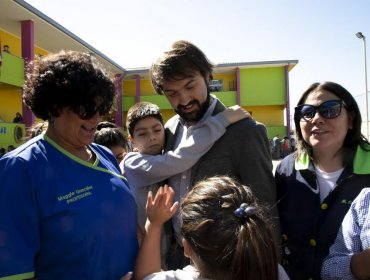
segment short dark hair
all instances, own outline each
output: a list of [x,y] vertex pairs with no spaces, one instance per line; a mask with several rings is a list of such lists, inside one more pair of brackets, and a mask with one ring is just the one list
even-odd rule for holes
[[100,130],[104,128],[116,128],[117,126],[116,124],[108,121],[102,121],[98,124],[97,129],[98,130]]
[[14,150],[15,148],[15,146],[11,144],[10,145],[9,144],[7,148],[8,152]]
[[58,117],[63,108],[68,108],[78,114],[81,107],[93,109],[99,105],[99,113],[103,114],[109,112],[112,105],[115,92],[113,81],[94,57],[87,53],[72,51],[61,51],[58,53],[48,55],[35,60],[34,64],[29,66],[29,74],[27,74],[23,93],[23,101],[27,107],[29,107],[37,117],[47,121],[52,117]]
[[170,49],[163,54],[157,61],[153,63],[150,70],[151,82],[156,92],[161,95],[163,94],[163,90],[162,85],[165,80],[173,81],[180,80],[193,75],[197,71],[205,78],[209,75],[212,80],[212,70],[213,66],[203,52],[195,45],[185,40],[180,40],[173,43]]
[[163,126],[163,118],[160,111],[159,107],[155,104],[148,102],[140,102],[135,104],[128,110],[126,120],[126,126],[128,130],[130,135],[133,136],[134,130],[137,123],[141,120],[148,117],[154,117],[158,119],[161,123]]
[[[226,176],[215,176],[198,182],[184,198],[180,209],[181,233],[201,262],[198,268],[203,278],[228,280],[235,279],[278,279],[278,263],[276,245],[272,233],[271,224],[265,214],[265,210],[256,201],[250,189],[231,178]],[[253,214],[243,217],[239,217],[234,213],[243,204],[253,208]]]
[[[327,81],[329,82],[318,83],[318,82],[311,84],[307,90],[303,93],[298,102],[297,106],[303,105],[307,98],[312,92],[321,91],[326,91],[331,93],[337,96],[341,100],[345,103],[345,107],[348,113],[353,115],[353,125],[352,129],[349,129],[345,138],[343,145],[345,149],[344,150],[350,154],[344,156],[345,161],[350,160],[351,154],[353,154],[358,145],[359,146],[367,151],[369,143],[366,139],[361,133],[361,122],[362,124],[361,114],[357,103],[351,93],[342,86],[334,82]],[[296,143],[297,150],[294,157],[299,157],[301,154],[306,153],[311,157],[313,156],[312,149],[310,145],[304,141],[301,130],[300,125],[300,116],[295,110],[294,119],[295,126],[296,132]]]
[[122,129],[118,127],[112,127],[101,125],[103,126],[98,127],[94,137],[94,142],[101,145],[105,146],[111,149],[111,148],[115,146],[119,146],[123,147],[127,149],[127,138],[126,138]]

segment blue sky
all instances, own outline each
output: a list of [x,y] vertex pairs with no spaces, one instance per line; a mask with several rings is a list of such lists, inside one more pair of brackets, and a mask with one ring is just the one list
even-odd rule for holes
[[[330,80],[341,84],[355,96],[361,108],[365,108],[364,102],[365,82],[363,50],[363,41],[356,37],[355,33],[360,31],[367,37],[367,51],[370,46],[370,0],[312,0],[308,1],[286,0],[181,0],[77,0],[25,0],[30,4],[57,22],[125,68],[148,67],[172,41],[179,39],[189,40],[199,46],[213,63],[232,62],[249,62],[279,60],[300,60],[290,73],[290,86],[291,100],[294,106],[302,92],[313,82]],[[368,62],[370,59],[370,51],[368,51]]]

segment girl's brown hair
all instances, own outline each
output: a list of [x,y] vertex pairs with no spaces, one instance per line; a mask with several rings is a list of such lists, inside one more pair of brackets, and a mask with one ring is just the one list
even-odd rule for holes
[[[264,214],[264,210],[259,206],[249,188],[226,176],[209,178],[196,184],[192,190],[185,197],[181,205],[181,232],[199,259],[198,268],[202,277],[225,280],[230,279],[262,279],[267,280],[278,279],[278,263],[275,244],[268,220]],[[234,213],[243,203],[255,210],[241,217]]]

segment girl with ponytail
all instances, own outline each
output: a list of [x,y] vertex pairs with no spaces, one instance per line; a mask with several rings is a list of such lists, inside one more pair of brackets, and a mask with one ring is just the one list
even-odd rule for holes
[[183,237],[184,255],[190,259],[192,264],[181,270],[171,271],[161,271],[160,260],[160,234],[163,225],[176,211],[178,207],[178,202],[173,203],[173,191],[169,186],[161,187],[154,199],[151,194],[148,195],[147,210],[148,219],[145,228],[144,238],[139,252],[135,274],[136,279],[213,279],[217,280],[246,279],[261,280],[288,279],[286,273],[278,263],[275,244],[269,220],[266,216],[263,208],[257,204],[253,195],[249,188],[226,176],[217,176],[198,182],[185,197],[180,206],[181,232]]

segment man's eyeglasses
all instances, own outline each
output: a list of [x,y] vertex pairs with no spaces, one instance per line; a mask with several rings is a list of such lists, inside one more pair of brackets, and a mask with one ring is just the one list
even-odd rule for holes
[[303,104],[295,108],[295,112],[296,116],[298,116],[300,120],[304,119],[306,121],[310,121],[315,115],[317,111],[322,117],[327,119],[331,119],[335,118],[339,116],[341,112],[342,106],[345,106],[345,103],[341,100],[329,100],[324,102],[318,106],[315,106],[307,104]]
[[90,119],[96,115],[96,113],[99,113],[100,116],[104,116],[105,115],[109,112],[110,108],[111,107],[106,105],[108,104],[101,104],[100,106],[96,106],[96,104],[87,104],[85,105],[81,105],[77,107],[74,111],[79,117],[80,118],[85,120]]

